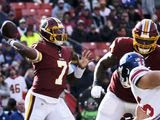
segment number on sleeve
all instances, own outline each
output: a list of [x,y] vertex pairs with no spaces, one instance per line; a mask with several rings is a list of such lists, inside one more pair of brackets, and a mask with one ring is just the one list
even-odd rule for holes
[[146,104],[143,106],[143,110],[148,114],[146,115],[150,115],[152,117],[154,113],[154,109],[148,104]]
[[62,84],[63,77],[65,73],[67,68],[67,64],[66,61],[57,61],[58,67],[63,68],[60,75],[59,76],[55,81],[55,84],[59,85],[63,85]]

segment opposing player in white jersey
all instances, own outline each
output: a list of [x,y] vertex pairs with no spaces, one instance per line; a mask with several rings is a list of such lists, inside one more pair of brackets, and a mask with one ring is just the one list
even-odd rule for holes
[[138,106],[136,110],[136,116],[135,120],[160,120],[160,104],[159,99],[160,101],[160,71],[156,70],[153,71],[146,67],[145,66],[144,60],[143,56],[135,52],[130,52],[126,54],[121,58],[118,69],[118,72],[120,76],[121,84],[126,87],[131,87],[131,89],[136,100],[137,100]]
[[10,91],[10,97],[13,98],[18,102],[23,100],[25,98],[23,97],[24,93],[25,93],[27,92],[27,88],[26,83],[24,77],[20,76],[17,75],[17,72],[15,68],[13,67],[11,67],[9,71],[9,75],[10,73],[9,77],[4,81],[8,84]]

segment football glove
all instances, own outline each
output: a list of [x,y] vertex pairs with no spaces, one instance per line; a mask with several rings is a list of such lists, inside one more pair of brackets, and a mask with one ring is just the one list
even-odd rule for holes
[[102,93],[105,94],[105,93],[104,89],[100,86],[93,86],[92,90],[91,91],[91,96],[94,98],[100,98]]

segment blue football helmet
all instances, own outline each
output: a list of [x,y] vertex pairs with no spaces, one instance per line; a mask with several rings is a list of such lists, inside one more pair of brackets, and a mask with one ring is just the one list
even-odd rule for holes
[[145,66],[145,63],[144,58],[141,54],[134,52],[131,52],[127,53],[123,56],[122,57],[120,60],[119,64],[118,71],[120,77],[120,81],[123,87],[125,88],[129,88],[130,86],[129,79],[129,75],[132,69],[139,66]]

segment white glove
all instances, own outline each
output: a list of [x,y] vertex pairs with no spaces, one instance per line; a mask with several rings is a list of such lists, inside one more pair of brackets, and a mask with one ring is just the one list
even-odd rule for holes
[[91,96],[94,98],[100,98],[101,97],[101,93],[105,93],[104,89],[100,86],[93,86],[92,90],[91,91]]

